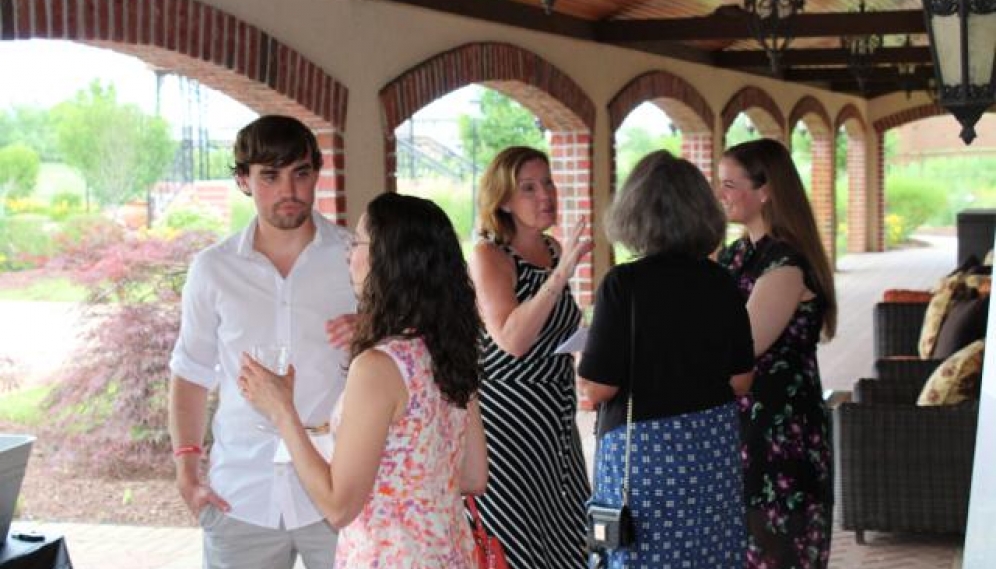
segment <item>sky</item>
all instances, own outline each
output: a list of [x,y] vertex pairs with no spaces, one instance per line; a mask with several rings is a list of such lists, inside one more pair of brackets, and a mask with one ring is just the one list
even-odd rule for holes
[[[28,105],[48,108],[73,97],[76,92],[85,88],[95,79],[115,84],[119,101],[136,104],[148,113],[155,112],[156,96],[156,79],[149,67],[140,59],[114,51],[62,40],[14,40],[0,42],[0,75],[4,80],[0,85],[0,110],[17,105]],[[469,86],[454,92],[424,107],[416,115],[420,132],[431,134],[452,147],[458,144],[457,115],[475,113],[474,102],[481,87]],[[255,112],[222,93],[203,86],[206,107],[203,117],[214,139],[233,140],[236,131],[257,116]],[[645,103],[632,112],[622,126],[637,125],[656,133],[666,132],[668,125],[667,116],[655,106]],[[164,82],[161,101],[163,114],[167,117],[179,116],[183,109],[184,98],[179,79],[171,77]]]

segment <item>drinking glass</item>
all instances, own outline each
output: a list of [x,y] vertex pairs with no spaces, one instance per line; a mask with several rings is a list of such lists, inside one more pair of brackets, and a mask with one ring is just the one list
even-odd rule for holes
[[[286,374],[288,370],[289,360],[289,347],[281,344],[269,344],[265,345],[253,345],[251,352],[251,356],[259,363],[275,374],[282,375]],[[268,421],[256,425],[258,429],[266,432],[277,433],[277,428]]]

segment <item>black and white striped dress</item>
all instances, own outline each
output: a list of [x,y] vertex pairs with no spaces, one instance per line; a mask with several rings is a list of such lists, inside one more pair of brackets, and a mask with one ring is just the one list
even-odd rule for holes
[[[500,349],[488,335],[484,336],[483,360],[484,380],[479,397],[489,456],[489,480],[486,493],[476,501],[488,533],[498,536],[504,546],[510,569],[569,569],[585,567],[585,503],[591,493],[576,421],[576,397],[574,364],[572,355],[554,354],[554,349],[575,332],[581,320],[581,313],[570,292],[566,286],[532,348],[519,359]],[[510,248],[503,246],[503,250],[514,259],[516,270],[516,296],[520,303],[535,295],[550,274],[550,270],[530,264]],[[549,240],[554,267],[559,259]]]

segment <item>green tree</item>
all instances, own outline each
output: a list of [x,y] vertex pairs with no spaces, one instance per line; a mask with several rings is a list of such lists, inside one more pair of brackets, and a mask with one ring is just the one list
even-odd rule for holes
[[32,193],[37,182],[40,164],[40,158],[34,150],[23,144],[17,143],[0,148],[0,218],[5,214],[5,202],[8,197],[17,198],[26,197]]
[[508,146],[517,145],[529,146],[546,151],[547,144],[533,114],[510,98],[497,91],[487,89],[481,94],[480,105],[481,117],[475,118],[468,115],[462,115],[458,118],[460,138],[465,154],[476,162],[479,171],[483,170],[496,154]]
[[638,161],[649,153],[657,150],[664,149],[677,156],[681,155],[681,137],[680,133],[664,135],[655,135],[641,127],[623,127],[616,134],[616,184],[617,190],[628,176]]
[[42,161],[53,162],[61,160],[55,133],[51,123],[50,112],[46,109],[24,106],[16,106],[9,111],[0,110],[0,147],[20,143],[34,150],[40,157]]
[[145,194],[149,187],[158,180],[172,160],[176,146],[170,138],[167,123],[160,118],[144,114],[136,105],[118,103],[115,88],[111,85],[104,86],[96,79],[87,89],[79,91],[73,99],[59,104],[53,110],[59,146],[66,163],[79,169],[97,203],[103,206],[122,204]]

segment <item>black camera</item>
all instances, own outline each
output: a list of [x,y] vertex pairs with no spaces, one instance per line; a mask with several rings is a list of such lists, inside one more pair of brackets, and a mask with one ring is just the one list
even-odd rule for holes
[[587,509],[588,533],[588,541],[590,549],[613,549],[630,545],[635,542],[635,529],[630,510],[627,505],[617,506],[610,506],[594,503],[590,503]]

